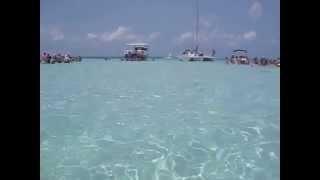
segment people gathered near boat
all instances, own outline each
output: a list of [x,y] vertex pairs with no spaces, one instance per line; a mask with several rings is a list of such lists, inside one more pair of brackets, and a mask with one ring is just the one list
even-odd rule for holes
[[232,54],[230,60],[227,56],[225,59],[226,63],[229,64],[235,64],[250,65],[251,67],[254,65],[262,65],[260,66],[274,65],[278,67],[280,67],[280,58],[274,59],[270,59],[263,57],[260,58],[256,57],[249,59],[247,50],[239,49],[237,49],[232,51]]
[[262,58],[255,57],[251,59],[247,58],[247,59],[241,56],[233,56],[232,54],[231,58],[226,57],[225,60],[226,64],[234,64],[251,65],[255,65],[264,66],[273,65],[279,67],[280,67],[280,58],[275,59],[273,58],[267,59],[269,58],[261,57]]
[[54,52],[51,56],[50,53],[44,52],[40,55],[40,63],[49,64],[62,63],[66,63],[79,62],[81,61],[81,57],[79,56],[72,56],[69,54],[61,55],[60,53],[56,54]]

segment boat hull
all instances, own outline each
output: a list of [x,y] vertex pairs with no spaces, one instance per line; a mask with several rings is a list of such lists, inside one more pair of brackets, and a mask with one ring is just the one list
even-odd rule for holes
[[127,61],[146,61],[147,59],[147,57],[125,57],[123,58],[122,59],[122,60]]
[[214,57],[206,56],[179,56],[178,59],[180,59],[182,61],[214,61],[215,59]]

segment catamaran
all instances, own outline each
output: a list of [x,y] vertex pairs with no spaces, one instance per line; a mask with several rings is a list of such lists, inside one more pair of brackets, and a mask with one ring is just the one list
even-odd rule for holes
[[127,48],[124,53],[124,58],[121,60],[132,61],[142,61],[147,60],[147,59],[149,55],[148,53],[149,45],[145,43],[134,43],[130,44],[127,44]]
[[215,56],[215,52],[213,49],[212,54],[213,55],[206,55],[200,51],[199,50],[199,40],[198,36],[199,32],[199,0],[196,0],[196,25],[195,42],[195,48],[191,49],[185,49],[182,53],[182,55],[178,56],[179,59],[183,61],[212,61],[215,59],[214,54]]

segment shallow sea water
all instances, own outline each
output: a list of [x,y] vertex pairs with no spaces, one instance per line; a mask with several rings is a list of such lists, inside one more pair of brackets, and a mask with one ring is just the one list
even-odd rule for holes
[[69,64],[42,64],[40,96],[41,100],[41,137],[40,152],[41,180],[239,180],[280,180],[280,69],[275,67],[255,67],[236,65],[227,65],[222,62],[185,62],[164,60],[144,62],[129,62],[94,60],[85,60],[81,63]]

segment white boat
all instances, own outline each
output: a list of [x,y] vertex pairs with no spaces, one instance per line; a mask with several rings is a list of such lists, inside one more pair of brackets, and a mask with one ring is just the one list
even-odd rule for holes
[[249,58],[248,56],[248,52],[247,50],[239,49],[235,49],[237,50],[233,50],[232,55],[230,59],[231,63],[244,64],[250,64]]
[[127,44],[127,48],[124,52],[124,58],[121,60],[132,61],[142,61],[147,60],[148,56],[149,56],[148,52],[149,48],[149,45],[145,43],[133,43],[131,44]]
[[280,67],[280,58],[277,58],[277,62],[279,62],[275,65],[278,67]]
[[183,55],[178,56],[179,59],[183,61],[211,61],[215,60],[214,54],[214,52],[212,56],[205,55],[202,53],[196,50],[191,49],[187,49],[181,54]]
[[200,52],[199,49],[198,35],[199,31],[199,0],[197,0],[196,3],[197,16],[196,19],[196,26],[195,41],[196,45],[194,49],[185,49],[182,53],[182,54],[178,56],[179,59],[183,61],[211,61],[215,60],[214,54],[215,56],[215,52],[213,49],[212,54],[213,55],[204,55],[204,53]]
[[173,59],[174,58],[170,52],[169,55],[165,58],[168,59]]

